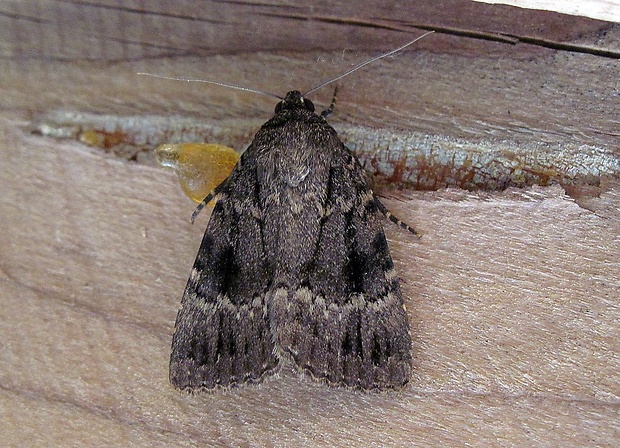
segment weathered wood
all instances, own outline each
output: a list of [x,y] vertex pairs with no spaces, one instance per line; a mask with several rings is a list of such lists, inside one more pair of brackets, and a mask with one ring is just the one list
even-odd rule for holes
[[[562,41],[585,33],[584,44],[617,48],[617,31],[600,22],[493,6],[468,10],[465,2],[453,2],[451,8],[424,1],[408,14],[379,5],[316,4],[314,10],[232,3],[186,3],[152,2],[103,7],[61,2],[4,2],[0,124],[0,409],[0,437],[6,445],[266,446],[473,445],[612,446],[619,438],[620,305],[620,187],[616,178],[578,191],[589,209],[580,208],[559,186],[487,193],[446,190],[435,192],[403,192],[386,204],[423,234],[419,242],[388,224],[386,228],[413,326],[415,373],[410,387],[399,393],[369,395],[323,387],[286,372],[261,386],[195,397],[181,396],[166,382],[170,337],[181,294],[208,217],[201,215],[196,226],[187,222],[194,205],[182,197],[171,175],[155,168],[118,159],[77,143],[30,135],[27,131],[31,116],[58,109],[119,114],[173,113],[217,120],[232,118],[265,120],[274,102],[217,88],[157,81],[133,76],[137,71],[216,78],[271,90],[309,86],[379,49],[407,39],[393,32],[346,23],[352,17],[370,20],[410,17],[454,27],[513,32],[527,24],[541,36]],[[614,59],[442,36],[414,51],[360,74],[344,83],[335,120],[372,125],[383,132],[390,127],[428,131],[442,135],[472,138],[490,136],[528,141],[580,142],[618,150],[618,118],[611,97],[619,69]],[[292,14],[340,16],[340,23],[285,18]],[[452,53],[446,53],[442,41],[459,43]]]

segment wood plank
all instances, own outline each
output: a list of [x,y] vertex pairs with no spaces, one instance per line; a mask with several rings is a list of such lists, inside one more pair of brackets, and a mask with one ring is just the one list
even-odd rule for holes
[[[403,191],[386,200],[393,212],[421,230],[420,242],[388,224],[386,229],[407,301],[413,331],[415,370],[411,386],[399,393],[365,394],[320,386],[287,371],[260,386],[192,397],[178,395],[167,382],[169,343],[179,299],[208,217],[202,216],[195,227],[187,222],[194,205],[182,197],[171,175],[154,167],[125,161],[78,143],[28,134],[33,119],[42,113],[61,110],[135,116],[171,114],[238,125],[239,136],[270,116],[272,100],[210,87],[163,82],[134,76],[139,71],[217,78],[270,90],[309,86],[376,52],[407,39],[410,34],[355,24],[352,18],[406,27],[402,17],[488,32],[503,31],[618,50],[618,29],[598,21],[464,2],[417,2],[406,11],[394,4],[315,3],[299,8],[283,4],[186,2],[110,3],[5,1],[2,7],[0,93],[4,101],[0,113],[0,226],[0,356],[1,438],[8,445],[252,446],[487,445],[612,446],[620,435],[619,322],[620,189],[616,178],[600,179],[599,186],[577,187],[589,209],[582,208],[559,186],[468,192],[456,189],[427,192]],[[588,144],[618,153],[618,115],[611,101],[620,68],[612,58],[519,44],[515,46],[455,36],[441,36],[413,50],[362,72],[344,82],[334,123],[372,127],[381,135],[411,130],[447,137],[506,139],[525,143]],[[317,94],[317,102],[329,103],[330,90]],[[290,18],[305,13],[309,19]]]

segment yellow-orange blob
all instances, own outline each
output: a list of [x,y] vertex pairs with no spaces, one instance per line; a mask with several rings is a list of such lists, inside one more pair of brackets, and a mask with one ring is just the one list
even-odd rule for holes
[[83,143],[92,146],[102,148],[110,148],[120,144],[126,141],[127,137],[124,133],[120,131],[108,132],[95,129],[88,129],[82,131],[79,135],[79,140]]
[[185,194],[191,199],[199,203],[218,185],[226,179],[239,159],[239,155],[231,148],[216,144],[198,143],[182,143],[178,144],[162,144],[156,150],[156,156],[160,165],[171,168],[175,171],[180,185]]
[[93,130],[88,130],[83,132],[79,135],[79,139],[81,142],[90,146],[101,147],[105,147],[105,139],[104,135]]

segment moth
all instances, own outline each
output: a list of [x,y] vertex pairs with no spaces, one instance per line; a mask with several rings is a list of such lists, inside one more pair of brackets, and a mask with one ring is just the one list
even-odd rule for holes
[[356,70],[373,61],[391,55],[419,39],[369,61],[303,94],[296,90],[288,92],[276,106],[274,116],[262,126],[228,177],[209,194],[194,212],[193,219],[203,206],[213,199],[217,200],[186,286],[175,325],[169,371],[170,381],[176,388],[192,392],[259,382],[285,365],[291,365],[301,372],[330,385],[365,389],[391,389],[403,387],[409,380],[412,368],[411,337],[402,295],[382,225],[382,215],[415,233],[411,228],[391,215],[367,184],[364,171],[357,158],[340,140],[325,118],[334,106],[317,115],[313,104],[305,95]]

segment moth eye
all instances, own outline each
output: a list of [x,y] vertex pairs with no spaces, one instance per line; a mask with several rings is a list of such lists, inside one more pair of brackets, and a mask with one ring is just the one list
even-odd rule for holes
[[162,166],[173,170],[184,193],[191,199],[199,203],[218,185],[226,179],[239,159],[239,155],[231,148],[216,144],[196,143],[183,143],[179,144],[162,144],[155,150],[158,163]]
[[276,114],[279,113],[282,108],[283,102],[281,101],[278,103],[277,104],[275,108],[275,112]]
[[303,98],[303,104],[305,108],[311,112],[313,112],[315,111],[315,107],[313,103],[310,100]]

